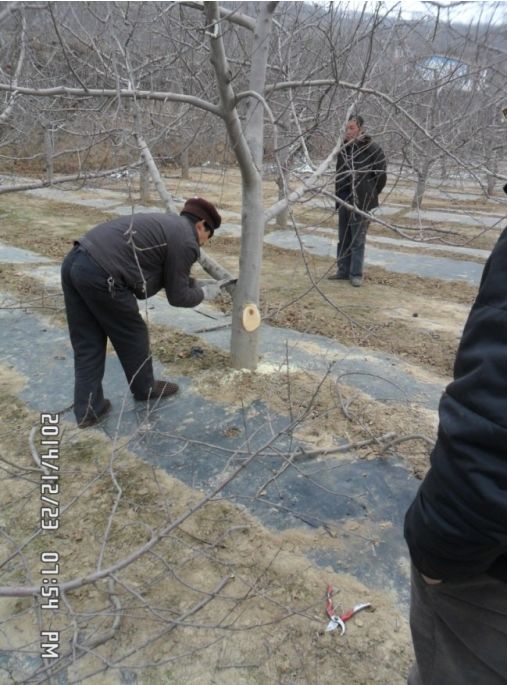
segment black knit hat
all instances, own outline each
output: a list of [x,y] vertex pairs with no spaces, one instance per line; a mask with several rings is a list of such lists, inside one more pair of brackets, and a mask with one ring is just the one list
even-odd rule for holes
[[219,228],[221,224],[221,217],[213,204],[203,198],[195,197],[187,200],[185,203],[181,213],[187,213],[204,220],[213,233],[215,229]]

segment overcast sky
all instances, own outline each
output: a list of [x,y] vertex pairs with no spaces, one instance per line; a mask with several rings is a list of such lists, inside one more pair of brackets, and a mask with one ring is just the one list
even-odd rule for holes
[[[507,7],[506,2],[498,2],[471,0],[460,2],[456,0],[439,0],[439,2],[428,3],[418,0],[404,0],[400,2],[382,2],[386,8],[394,7],[395,13],[401,9],[404,18],[409,18],[424,14],[431,14],[435,17],[438,3],[442,6],[441,14],[445,20],[449,16],[450,20],[459,21],[463,23],[477,22],[480,17],[485,22],[492,21],[504,24],[507,20]],[[377,4],[375,0],[336,0],[360,10],[366,4],[373,7]]]

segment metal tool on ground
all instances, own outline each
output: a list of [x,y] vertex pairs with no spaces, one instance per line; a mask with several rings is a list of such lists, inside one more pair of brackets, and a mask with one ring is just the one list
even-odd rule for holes
[[342,636],[346,631],[346,627],[345,623],[357,613],[365,609],[371,608],[371,603],[361,603],[356,605],[351,609],[343,614],[338,616],[335,612],[332,599],[333,595],[333,589],[332,585],[327,585],[327,595],[326,612],[330,620],[325,631],[329,632],[339,628]]

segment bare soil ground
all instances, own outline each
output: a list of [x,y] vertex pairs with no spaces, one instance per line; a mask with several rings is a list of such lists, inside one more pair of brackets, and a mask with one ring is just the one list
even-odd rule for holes
[[[298,528],[280,533],[269,532],[244,511],[222,499],[206,502],[193,516],[187,516],[204,495],[131,455],[128,444],[113,444],[99,431],[80,431],[66,423],[61,448],[65,454],[61,489],[67,509],[55,542],[63,558],[61,582],[94,570],[106,537],[104,565],[110,565],[149,540],[154,531],[182,519],[153,549],[117,576],[113,587],[102,580],[67,594],[68,612],[77,613],[81,645],[109,632],[120,609],[123,616],[114,636],[95,647],[95,652],[69,666],[73,681],[98,684],[118,683],[120,666],[137,675],[139,683],[302,684],[324,684],[347,680],[353,684],[404,683],[412,655],[407,617],[391,593],[375,592],[350,576],[315,567],[305,556],[311,549],[324,548],[343,554],[342,543],[322,530]],[[266,246],[264,250],[261,309],[264,319],[274,325],[322,335],[347,345],[393,354],[413,364],[420,378],[448,381],[460,333],[476,291],[467,285],[393,274],[369,266],[364,287],[356,290],[347,283],[326,281],[331,261]],[[327,449],[338,435],[354,443],[390,432],[413,438],[398,445],[398,454],[419,478],[427,471],[429,449],[436,427],[436,414],[413,404],[401,407],[374,402],[358,391],[300,369],[260,368],[257,373],[231,371],[227,355],[190,336],[151,326],[153,353],[165,364],[169,376],[189,375],[204,400],[218,398],[236,407],[260,398],[279,413],[305,411],[298,435],[318,449]],[[27,381],[2,364],[0,376],[0,457],[4,469],[0,526],[11,535],[1,541],[2,559],[35,533],[24,553],[28,567],[38,568],[38,556],[46,543],[38,532],[38,482],[27,439],[38,418],[15,396]],[[0,240],[60,260],[69,250],[72,240],[106,217],[101,211],[24,195],[6,195],[0,210]],[[65,326],[61,295],[28,275],[17,265],[0,265],[0,291],[13,294],[58,325]],[[38,653],[32,599],[0,600],[1,647]],[[179,196],[204,195],[223,208],[239,211],[240,187],[236,175],[194,172],[192,180],[168,179],[169,188]],[[346,636],[325,632],[324,593],[327,583],[333,583],[342,610],[362,601],[371,601],[376,612],[359,614],[349,625]],[[239,241],[217,235],[206,250],[235,274],[238,269]],[[296,210],[296,220],[335,227],[334,214],[304,205]],[[6,565],[0,584],[26,583],[26,572],[17,560]],[[488,250],[497,236],[465,229],[462,238]],[[68,644],[73,635],[68,613],[63,610],[57,619]],[[383,459],[376,444],[357,450],[359,459]],[[109,183],[112,194],[128,192],[118,181]],[[475,202],[471,209],[493,211],[494,204]],[[188,353],[193,344],[204,348],[204,354],[194,358]],[[372,233],[395,235],[373,224]],[[218,306],[228,311],[227,297]]]
[[[80,432],[70,424],[65,426],[60,446],[62,457],[60,488],[65,504],[58,533],[42,534],[37,525],[40,507],[38,473],[27,449],[27,437],[39,418],[14,396],[27,382],[3,366],[0,378],[2,426],[0,453],[4,468],[1,526],[11,534],[0,543],[3,559],[29,538],[32,542],[23,549],[26,568],[40,568],[39,554],[49,545],[60,554],[61,583],[94,569],[106,535],[108,542],[102,566],[109,567],[149,540],[155,530],[182,517],[182,523],[164,537],[151,555],[143,557],[118,574],[113,588],[102,580],[67,594],[65,607],[50,628],[62,630],[62,645],[73,639],[69,614],[82,626],[77,643],[84,645],[108,633],[117,610],[123,617],[115,638],[95,647],[95,654],[68,668],[72,682],[81,682],[89,672],[98,674],[85,680],[94,684],[116,682],[118,663],[127,671],[139,672],[139,683],[275,683],[331,683],[342,677],[355,684],[402,682],[411,657],[407,622],[390,595],[367,588],[352,577],[313,567],[304,556],[305,551],[322,547],[342,554],[341,544],[323,531],[291,530],[280,533],[268,532],[244,511],[218,498],[186,518],[203,495],[131,455],[126,444],[113,444],[97,431]],[[38,644],[32,623],[31,598],[0,601],[0,622],[6,625],[0,645],[17,653],[37,653]],[[349,624],[346,636],[325,632],[325,588],[330,582],[335,588],[337,603],[343,610],[363,600],[372,603],[375,612],[361,614]],[[27,583],[23,564],[8,563],[2,577],[2,584]],[[24,661],[8,675],[0,671],[1,683],[23,682]],[[113,667],[104,674],[105,663]]]

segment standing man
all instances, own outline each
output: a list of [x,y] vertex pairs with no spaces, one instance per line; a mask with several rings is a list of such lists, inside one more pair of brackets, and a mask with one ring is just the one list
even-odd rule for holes
[[330,280],[349,280],[354,287],[362,286],[363,279],[363,268],[366,236],[370,220],[344,206],[341,200],[366,212],[371,210],[379,205],[378,198],[386,183],[386,161],[382,148],[363,132],[363,118],[359,115],[352,115],[347,122],[344,144],[337,156],[335,183],[336,203],[339,225],[339,241],[337,247],[337,272],[329,277]]
[[91,427],[110,410],[110,401],[104,398],[102,384],[105,364],[107,337],[111,341],[121,363],[134,399],[141,401],[169,396],[178,392],[178,386],[171,382],[154,379],[147,327],[139,311],[137,300],[151,297],[164,287],[170,305],[182,307],[195,307],[204,299],[212,299],[220,293],[220,284],[199,287],[190,276],[191,266],[198,260],[201,246],[207,243],[221,223],[221,218],[214,205],[202,198],[193,198],[186,201],[180,216],[154,213],[121,217],[99,225],[78,239],[62,264],[62,284],[70,336],[74,352],[75,376],[74,410],[79,428]]
[[447,387],[440,402],[438,436],[431,458],[431,467],[406,515],[405,534],[413,564],[410,621],[416,660],[408,680],[409,685],[501,685],[506,682],[506,488],[507,466],[506,421],[506,368],[507,338],[506,319],[507,239],[504,230],[485,266],[479,292],[466,324],[455,361],[453,382]]

